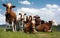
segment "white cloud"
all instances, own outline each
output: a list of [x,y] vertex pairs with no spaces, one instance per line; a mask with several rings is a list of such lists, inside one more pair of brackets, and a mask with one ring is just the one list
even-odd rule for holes
[[55,8],[55,9],[59,7],[58,5],[54,4],[47,4],[46,7],[51,8]]
[[8,2],[10,0],[0,0],[3,2]]
[[5,24],[5,15],[4,17],[1,13],[0,15],[0,24]]
[[[5,16],[1,14],[0,15],[0,25],[3,24],[5,24]],[[2,10],[3,9],[0,9],[0,14]]]
[[22,11],[23,11],[29,15],[32,14],[34,14],[35,13],[36,15],[39,9],[31,8],[19,8],[21,9],[17,9],[16,13],[17,11],[17,16],[19,12],[20,13]]
[[20,1],[19,3],[27,5],[28,5],[32,4],[28,1],[26,0],[24,1]]
[[1,12],[3,10],[1,9],[0,9]]
[[59,9],[56,10],[60,11],[60,7]]
[[3,1],[5,0],[1,0]]

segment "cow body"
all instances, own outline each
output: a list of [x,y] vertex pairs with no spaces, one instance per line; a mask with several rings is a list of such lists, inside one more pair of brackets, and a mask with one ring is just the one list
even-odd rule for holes
[[13,12],[9,13],[10,14],[7,13],[5,14],[6,18],[6,22],[9,22],[9,24],[12,24],[13,19],[15,22],[16,20],[16,14]]
[[47,22],[37,26],[36,29],[38,31],[50,32],[52,31],[51,26],[52,28],[52,21],[48,22]]

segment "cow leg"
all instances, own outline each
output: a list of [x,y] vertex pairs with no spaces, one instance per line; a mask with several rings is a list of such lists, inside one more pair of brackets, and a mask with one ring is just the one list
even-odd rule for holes
[[7,31],[7,29],[11,29],[11,23],[10,25],[7,21],[6,23],[6,29],[5,27],[4,31]]
[[13,21],[12,23],[12,28],[13,32],[15,32],[14,23]]
[[19,21],[20,30],[22,31],[22,26],[23,28],[22,24],[22,21]]
[[26,27],[24,30],[25,33],[27,33]]
[[34,32],[38,32],[35,30],[34,28]]
[[50,32],[52,32],[52,27],[51,25]]
[[9,25],[6,21],[6,26],[4,30],[5,32],[7,28],[8,24]]
[[10,24],[6,22],[6,25],[8,25]]
[[21,32],[21,21],[18,22],[19,28],[18,28]]
[[23,31],[23,20],[22,22],[21,31]]
[[33,28],[33,33],[34,33],[38,32],[35,30],[35,25]]
[[52,32],[52,29],[49,29],[48,32]]
[[52,32],[51,28],[49,31],[48,29],[48,32]]
[[44,32],[52,32],[52,30],[50,29],[46,29],[45,27]]
[[15,32],[16,30],[16,24],[14,24],[15,28]]
[[6,22],[7,25],[6,28],[12,28],[10,26],[12,25]]

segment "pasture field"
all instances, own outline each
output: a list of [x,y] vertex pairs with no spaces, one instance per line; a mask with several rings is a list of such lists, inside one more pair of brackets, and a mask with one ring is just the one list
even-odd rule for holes
[[4,28],[0,28],[0,38],[60,38],[60,31],[57,31],[53,29],[53,32],[48,33],[50,32],[38,32],[34,34],[30,34],[22,32],[11,32],[7,31],[9,32],[4,32]]

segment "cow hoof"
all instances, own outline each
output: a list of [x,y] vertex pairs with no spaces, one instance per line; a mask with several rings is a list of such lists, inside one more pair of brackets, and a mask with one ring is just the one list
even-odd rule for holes
[[51,32],[52,32],[52,31],[51,30]]
[[15,32],[14,29],[13,32]]

